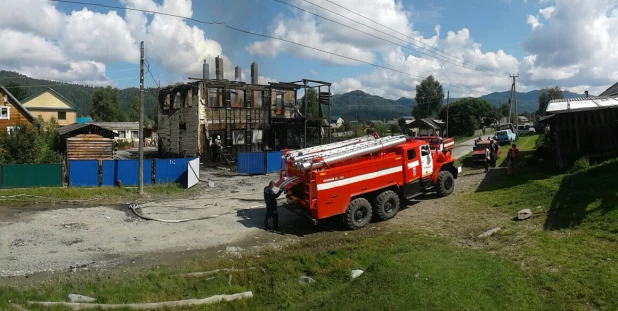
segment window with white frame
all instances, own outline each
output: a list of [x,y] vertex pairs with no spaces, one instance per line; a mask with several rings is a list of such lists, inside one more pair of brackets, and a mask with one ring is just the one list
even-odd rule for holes
[[132,139],[138,139],[139,133],[139,131],[131,131]]
[[10,126],[6,127],[6,130],[9,135],[15,130],[15,126]]
[[126,132],[124,131],[118,131],[119,137],[121,139],[125,139],[126,137]]
[[0,107],[0,119],[5,120],[9,120],[10,118],[10,107],[6,106],[4,107]]

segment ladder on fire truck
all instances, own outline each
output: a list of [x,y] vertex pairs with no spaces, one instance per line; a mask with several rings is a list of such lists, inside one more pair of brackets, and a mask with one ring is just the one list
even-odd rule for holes
[[298,169],[305,170],[312,168],[319,168],[325,165],[330,165],[342,161],[356,157],[378,152],[388,147],[392,147],[400,144],[406,142],[406,137],[402,135],[400,136],[392,136],[371,140],[364,141],[339,147],[329,148],[322,151],[316,152],[310,154],[298,156],[293,159],[294,164]]
[[293,158],[305,155],[314,154],[318,152],[324,151],[328,149],[329,150],[336,148],[347,146],[358,143],[373,140],[375,140],[374,136],[366,136],[364,137],[356,138],[342,141],[328,144],[311,147],[295,150],[290,151],[285,155],[290,158]]

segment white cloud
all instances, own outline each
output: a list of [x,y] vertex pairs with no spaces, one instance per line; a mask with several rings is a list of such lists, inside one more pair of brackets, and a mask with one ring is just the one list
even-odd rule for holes
[[[232,63],[223,53],[222,46],[217,42],[206,38],[206,34],[201,28],[188,26],[185,20],[167,16],[148,14],[126,10],[124,19],[115,9],[104,13],[94,12],[83,6],[69,13],[62,12],[47,0],[4,0],[0,12],[0,38],[12,43],[4,45],[0,54],[0,68],[26,73],[38,78],[54,79],[61,81],[93,84],[98,85],[112,83],[105,73],[106,65],[118,62],[139,63],[139,41],[145,41],[146,58],[150,64],[160,64],[167,72],[184,76],[201,76],[203,58],[211,64],[211,77],[215,70],[214,57],[220,55],[224,60],[225,78],[232,79],[234,75]],[[191,17],[193,13],[191,0],[164,0],[160,5],[152,0],[120,0],[123,5],[144,9]],[[20,14],[25,10],[29,14]]]
[[550,6],[539,10],[539,14],[540,14],[546,19],[550,19],[553,12],[554,12],[555,8],[554,6]]
[[3,0],[0,12],[0,29],[11,29],[22,32],[53,38],[57,37],[61,30],[63,22],[64,14],[58,11],[50,1],[42,0]]
[[[441,27],[436,24],[433,36],[425,37],[413,30],[411,19],[415,13],[406,11],[401,3],[393,0],[381,0],[377,3],[343,0],[338,2],[343,6],[400,32],[406,36],[398,35],[393,31],[371,23],[372,27],[379,28],[404,40],[395,39],[330,13],[326,13],[301,1],[296,1],[295,4],[333,19],[380,37],[406,45],[406,41],[423,47],[422,51],[427,54],[431,54],[438,48],[447,53],[442,53],[436,58],[409,50],[338,25],[292,9],[292,17],[279,16],[270,27],[273,36],[334,52],[362,60],[379,64],[409,74],[399,73],[384,69],[375,69],[355,77],[347,77],[333,84],[333,90],[338,93],[359,89],[369,93],[390,98],[414,97],[415,87],[424,78],[432,74],[442,82],[470,88],[459,93],[476,94],[497,88],[501,90],[508,87],[508,74],[496,75],[496,71],[516,71],[518,64],[517,59],[501,50],[490,52],[482,51],[480,45],[471,38],[469,30],[465,28],[447,32],[445,39],[440,38]],[[274,57],[282,53],[288,53],[305,58],[321,60],[326,63],[344,65],[356,65],[360,63],[274,40],[263,40],[249,45],[248,49],[251,53]],[[369,24],[369,21],[321,0],[316,3],[350,18]],[[494,71],[493,75],[461,67],[464,62],[469,66],[477,65]]]
[[543,27],[535,28],[523,42],[523,47],[530,55],[523,60],[520,66],[521,81],[526,84],[543,86],[558,85],[563,87],[580,89],[586,86],[592,90],[606,88],[618,80],[612,75],[618,66],[618,44],[614,38],[618,37],[618,0],[556,0],[554,5],[539,11],[546,19]]
[[70,54],[75,58],[99,61],[108,63],[111,62],[124,61],[132,63],[139,63],[139,50],[136,41],[131,35],[128,25],[115,11],[111,11],[106,14],[95,13],[85,8],[80,11],[73,11],[72,14],[65,18],[65,26],[60,37],[60,43],[66,52]]
[[527,23],[531,25],[533,30],[543,25],[543,24],[539,22],[538,17],[532,15],[528,15],[527,18]]

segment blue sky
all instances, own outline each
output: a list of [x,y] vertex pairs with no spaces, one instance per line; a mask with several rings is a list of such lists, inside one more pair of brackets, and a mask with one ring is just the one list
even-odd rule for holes
[[[391,98],[414,97],[414,86],[431,73],[455,95],[482,95],[490,92],[508,90],[510,86],[509,72],[520,72],[521,91],[556,85],[578,92],[600,92],[618,79],[618,57],[611,39],[618,35],[617,0],[449,0],[437,1],[385,0],[367,1],[345,0],[282,0],[361,30],[396,41],[383,33],[404,39],[399,43],[411,49],[410,38],[424,42],[426,51],[446,51],[457,63],[465,62],[491,69],[490,74],[445,62],[434,55],[423,55],[376,39],[271,0],[209,0],[201,1],[179,0],[83,0],[88,2],[166,12],[206,21],[220,21],[232,26],[297,42],[396,69],[400,72],[372,67],[289,44],[237,32],[220,25],[206,25],[183,19],[87,5],[52,2],[45,0],[8,0],[0,17],[0,38],[13,40],[17,46],[0,59],[0,68],[19,72],[39,78],[95,85],[111,84],[120,88],[139,86],[138,73],[139,41],[146,40],[146,56],[155,79],[165,84],[185,81],[190,76],[198,76],[204,57],[210,64],[213,73],[215,55],[224,56],[227,78],[233,78],[233,66],[241,65],[245,81],[252,61],[258,62],[262,84],[268,81],[288,81],[309,78],[333,82],[334,92],[344,92],[356,89]],[[342,9],[335,3],[403,32],[405,37]],[[317,4],[383,31],[378,32],[312,5]],[[580,48],[582,40],[601,45],[596,51]],[[23,8],[30,8],[29,17],[20,19],[14,18]],[[152,78],[147,74],[146,87],[156,86]]]

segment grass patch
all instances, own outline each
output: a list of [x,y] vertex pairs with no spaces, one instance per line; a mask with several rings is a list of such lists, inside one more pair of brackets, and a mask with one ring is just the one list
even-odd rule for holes
[[[255,294],[253,299],[211,306],[195,307],[190,309],[211,310],[446,310],[458,309],[495,310],[499,309],[518,310],[538,309],[542,302],[524,274],[511,263],[492,255],[449,245],[448,239],[402,230],[374,235],[354,233],[347,236],[340,235],[325,241],[323,237],[307,239],[282,251],[262,253],[260,257],[252,256],[232,261],[223,260],[215,264],[197,262],[150,270],[137,274],[116,274],[112,276],[83,278],[76,277],[62,282],[21,291],[11,288],[0,289],[0,304],[8,301],[43,300],[64,301],[69,292],[96,296],[103,303],[149,302],[205,297],[210,295],[251,290]],[[179,277],[175,275],[184,271],[206,271],[223,265],[228,267],[245,268],[242,272],[234,273],[230,287],[226,276],[220,273],[215,279]],[[301,284],[298,280],[301,275],[308,275],[317,281],[312,284]],[[350,273],[351,269],[361,269],[366,272],[357,279],[351,280]]]
[[[504,257],[519,262],[532,277],[544,300],[556,310],[614,310],[618,308],[618,269],[615,263],[618,259],[618,189],[615,185],[615,174],[618,170],[618,159],[593,166],[582,166],[570,173],[555,171],[551,163],[533,162],[517,168],[515,176],[507,176],[505,171],[492,170],[475,191],[464,195],[463,205],[479,212],[488,208],[503,211],[513,216],[519,209],[530,208],[538,217],[522,222],[504,221],[500,226],[507,229],[501,237],[501,244],[496,246],[494,251]],[[530,146],[536,146],[537,142],[522,140],[517,144],[526,156]]]
[[168,184],[156,185],[144,185],[144,196],[139,196],[137,187],[97,187],[91,188],[69,187],[65,188],[61,187],[17,189],[0,189],[0,203],[42,202],[69,201],[92,201],[98,203],[114,203],[126,200],[136,200],[146,198],[165,198],[189,195],[198,193],[202,187],[198,185],[189,189],[184,189],[173,183]]

